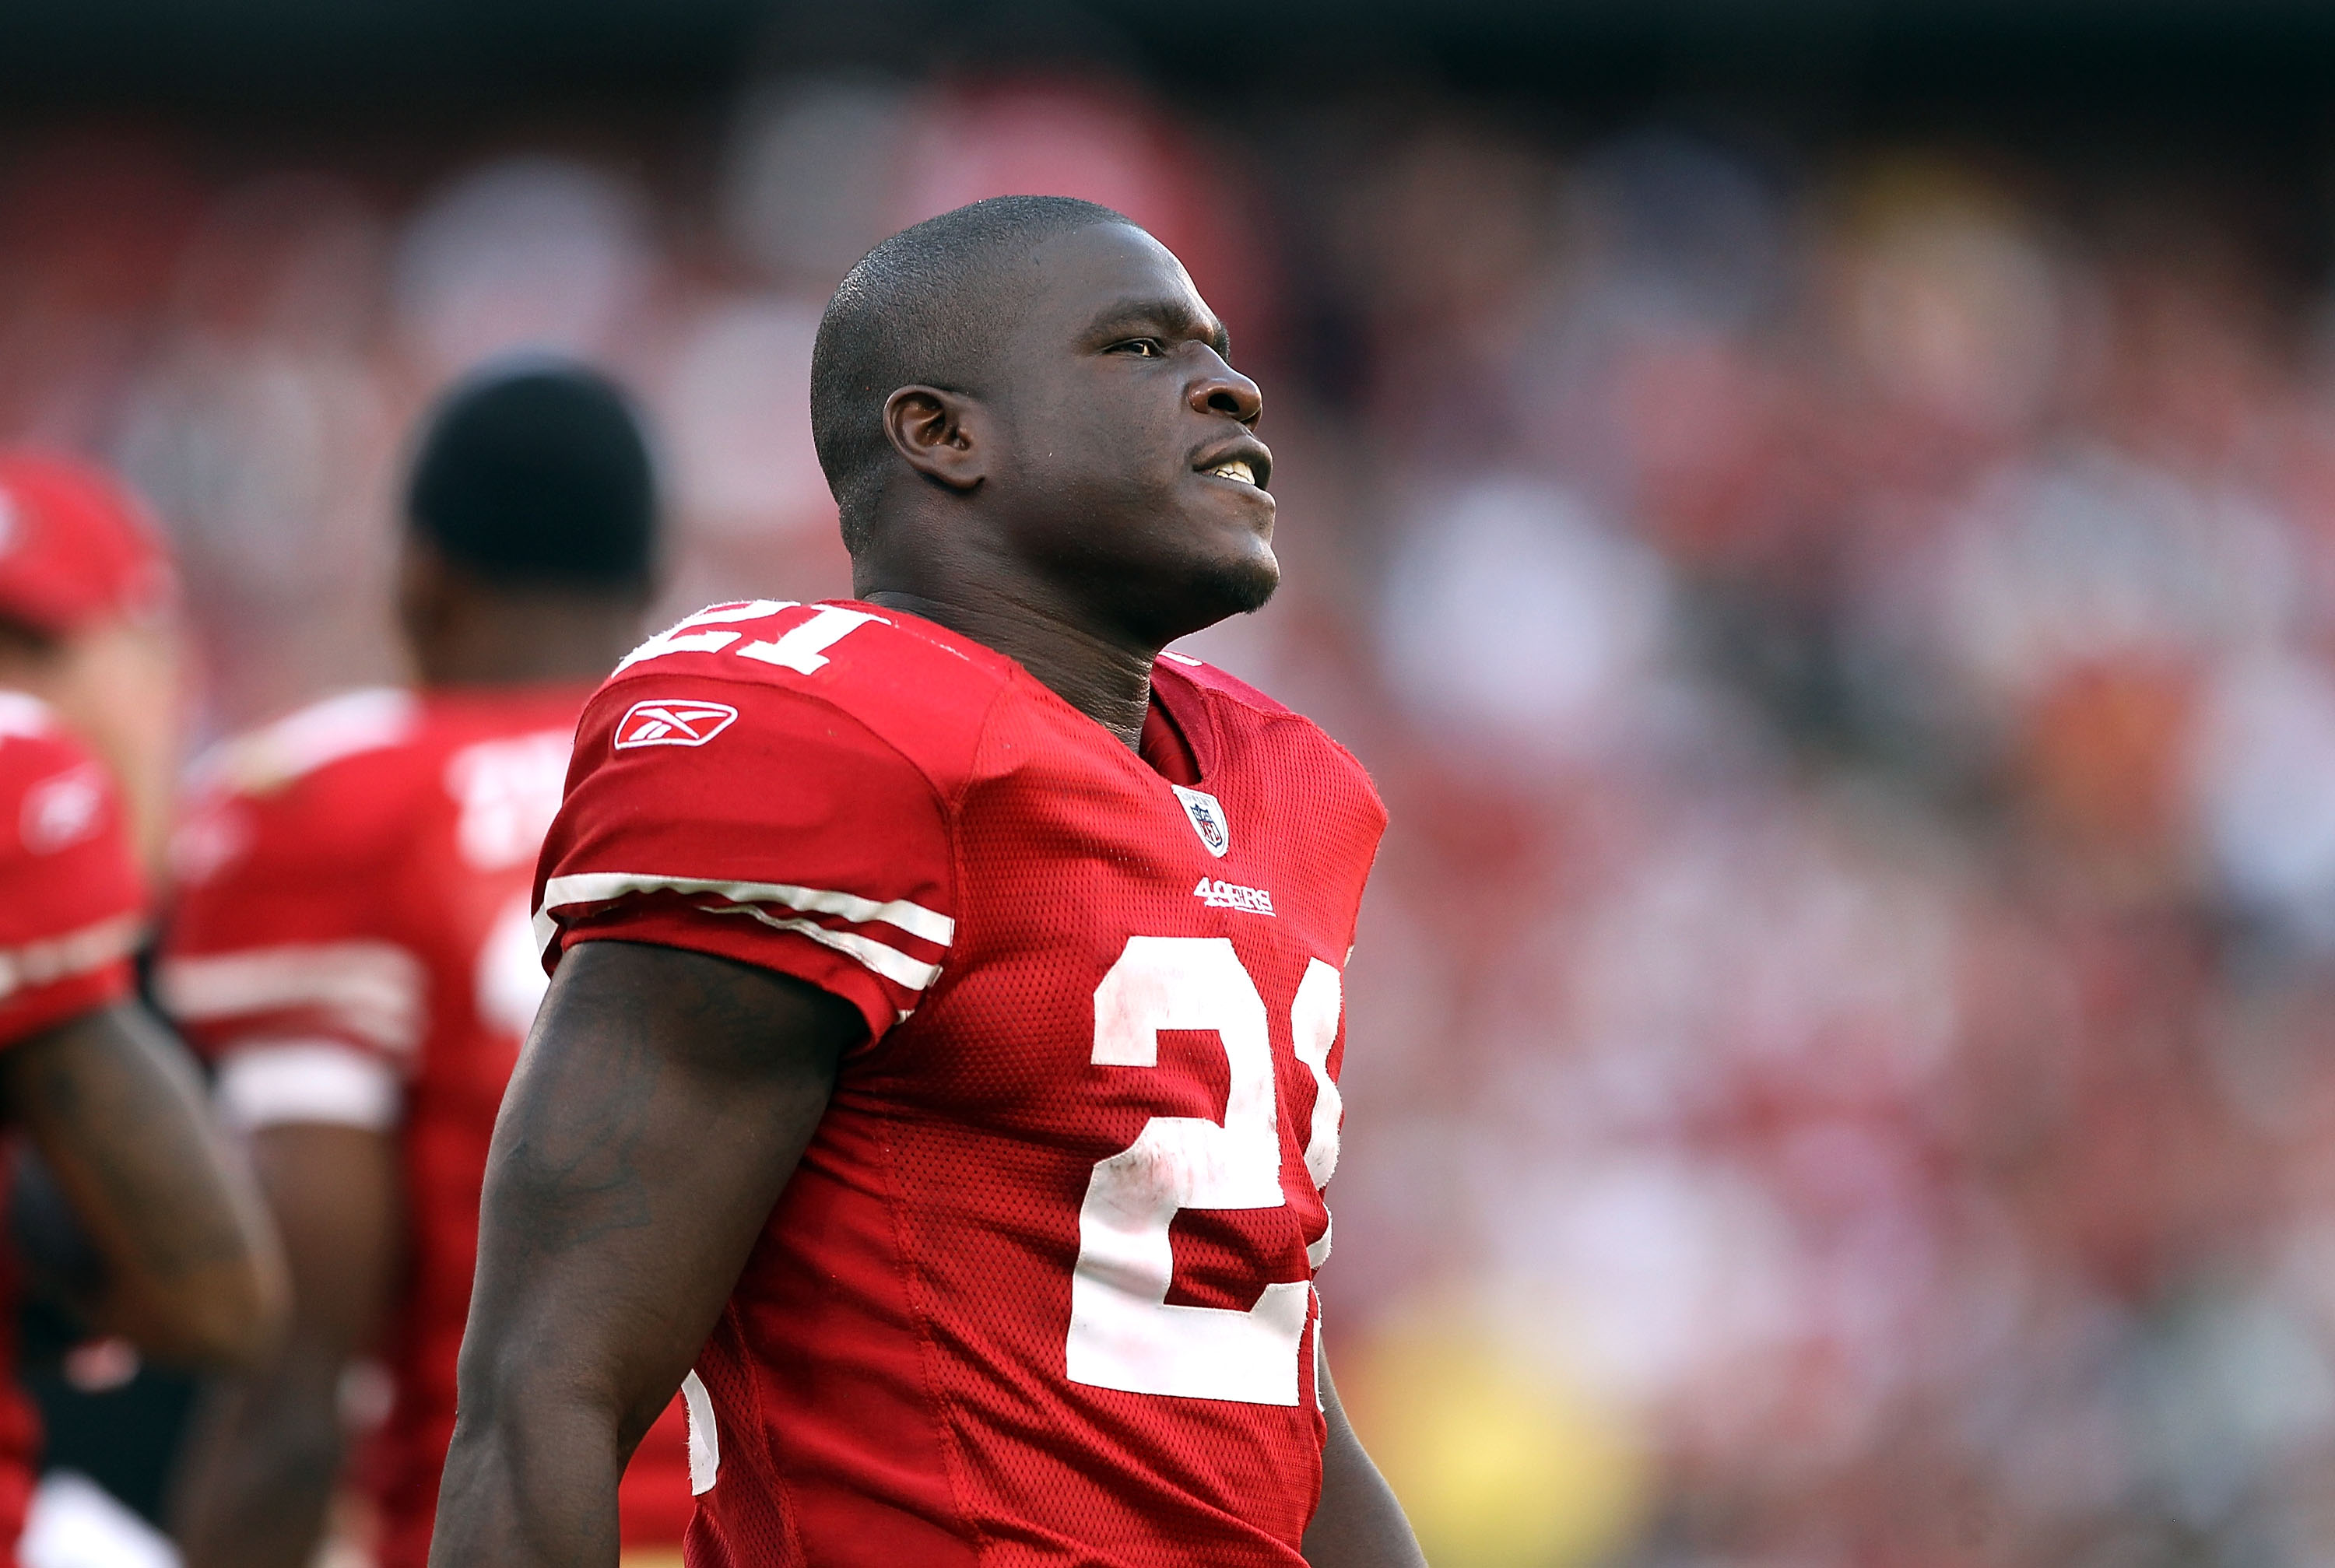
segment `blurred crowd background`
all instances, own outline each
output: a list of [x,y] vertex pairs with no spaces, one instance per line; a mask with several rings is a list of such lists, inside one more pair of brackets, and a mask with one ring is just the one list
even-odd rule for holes
[[1241,101],[1118,60],[834,69],[767,51],[702,92],[279,137],[215,111],[27,113],[0,137],[0,435],[102,455],[140,485],[182,555],[202,678],[189,748],[334,688],[399,676],[387,612],[396,471],[417,409],[467,366],[530,344],[582,353],[627,379],[658,428],[675,537],[661,614],[730,597],[840,595],[849,580],[806,429],[810,334],[841,271],[893,228],[985,194],[1060,191],[1119,207],[1181,253],[1265,389],[1287,586],[1270,607],[1191,646],[1322,721],[1371,765],[1394,814],[1349,981],[1348,1133],[1324,1300],[1342,1388],[1442,1568],[2302,1564],[2335,1562],[2335,134],[2260,161],[2222,144],[2032,132],[2032,103],[1940,130],[1807,130],[1788,86],[1708,112],[1662,99],[1582,116],[1512,61],[1497,92],[1391,63]]

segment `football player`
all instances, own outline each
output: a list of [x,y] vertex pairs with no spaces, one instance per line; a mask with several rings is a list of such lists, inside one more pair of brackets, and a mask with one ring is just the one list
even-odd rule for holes
[[0,682],[40,696],[65,728],[105,766],[121,795],[132,849],[149,876],[160,873],[182,754],[180,644],[177,632],[179,581],[139,498],[96,466],[50,452],[15,449],[0,455]]
[[[139,841],[167,797],[173,663],[166,627],[172,586],[167,562],[129,495],[100,471],[73,460],[14,450],[0,455],[0,1107],[40,1154],[38,1190],[61,1193],[71,1224],[42,1226],[48,1263],[90,1327],[125,1336],[162,1360],[224,1367],[257,1361],[282,1323],[283,1263],[248,1169],[213,1128],[191,1059],[135,997],[131,958],[149,924]],[[0,1563],[13,1563],[33,1486],[39,1423],[13,1381],[0,1381]],[[15,1360],[15,1301],[0,1302],[0,1364]]]
[[[441,1466],[454,1421],[456,1360],[473,1273],[479,1195],[496,1109],[544,982],[528,927],[530,868],[559,796],[576,716],[591,687],[637,637],[652,566],[654,509],[651,462],[635,417],[614,386],[583,368],[531,360],[491,368],[445,398],[427,430],[412,472],[400,609],[422,690],[365,689],[334,696],[222,746],[198,766],[198,800],[174,852],[185,885],[159,973],[165,1003],[216,1063],[221,1113],[246,1134],[292,1259],[294,1324],[282,1351],[261,1373],[221,1389],[189,1446],[179,1530],[190,1568],[303,1568],[313,1559],[343,1461],[343,1389],[368,1357],[389,1372],[390,1410],[355,1476],[377,1510],[381,1568],[420,1568],[426,1556]],[[691,1508],[679,1410],[625,1481],[625,1540],[675,1556]]]
[[828,308],[814,353],[813,431],[855,562],[856,602],[717,605],[644,643],[591,702],[537,881],[538,932],[557,971],[497,1128],[434,1563],[440,1568],[613,1563],[624,1457],[679,1383],[691,1410],[692,1568],[987,1564],[1410,1566],[1420,1560],[1401,1511],[1346,1423],[1325,1362],[1313,1280],[1332,1243],[1322,1192],[1338,1158],[1342,972],[1385,814],[1361,767],[1310,722],[1167,644],[1265,601],[1278,582],[1259,388],[1230,366],[1228,337],[1173,254],[1120,215],[1063,198],[1002,198],[954,211],[895,236],[855,266]]

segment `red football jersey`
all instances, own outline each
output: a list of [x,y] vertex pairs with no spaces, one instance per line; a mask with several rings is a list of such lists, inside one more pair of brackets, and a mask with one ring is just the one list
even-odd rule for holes
[[551,951],[604,937],[696,949],[797,976],[857,1005],[871,1037],[844,1062],[830,1107],[686,1384],[701,1507],[687,1543],[690,1566],[1293,1564],[1318,1495],[1323,1426],[1316,1394],[1317,1305],[1311,1281],[1330,1244],[1323,1199],[1340,1129],[1341,974],[1385,814],[1361,767],[1311,723],[1205,665],[1164,659],[1140,757],[1008,659],[917,617],[860,604],[717,605],[644,644],[591,702],[539,876],[538,934]]
[[[0,1049],[6,1049],[81,1014],[119,1001],[133,988],[131,958],[145,919],[145,893],[131,854],[121,802],[106,770],[58,728],[44,705],[21,693],[0,692]],[[39,1433],[32,1406],[10,1378],[0,1381],[0,1568],[15,1568],[15,1550],[34,1481]],[[18,1281],[14,1259],[0,1259],[0,1366],[15,1367]]]
[[[455,1410],[457,1364],[475,1265],[480,1197],[494,1118],[545,982],[528,932],[528,875],[557,801],[583,690],[563,687],[425,695],[378,688],[335,696],[222,747],[198,767],[196,799],[173,847],[182,892],[165,940],[159,993],[188,1033],[217,1064],[220,1111],[232,1126],[326,1122],[396,1133],[405,1177],[405,1273],[382,1356],[392,1379],[390,1412],[360,1471],[381,1509],[383,1568],[423,1568]],[[677,1402],[637,1454],[622,1495],[628,1544],[676,1544],[691,1515],[683,1418]]]

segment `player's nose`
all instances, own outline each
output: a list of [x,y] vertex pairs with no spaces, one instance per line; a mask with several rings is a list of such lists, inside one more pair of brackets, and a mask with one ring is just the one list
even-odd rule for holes
[[1195,381],[1188,396],[1195,410],[1206,414],[1227,415],[1245,424],[1254,424],[1261,415],[1263,398],[1261,388],[1253,381],[1229,366],[1211,348],[1203,351],[1207,370]]

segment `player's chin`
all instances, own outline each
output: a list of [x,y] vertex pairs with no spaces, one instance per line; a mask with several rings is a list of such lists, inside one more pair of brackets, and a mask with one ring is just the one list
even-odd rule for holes
[[1280,568],[1268,539],[1258,537],[1248,547],[1232,550],[1194,562],[1187,579],[1187,597],[1208,624],[1238,615],[1255,612],[1269,601],[1280,585]]
[[1176,511],[1166,552],[1157,558],[1160,574],[1154,579],[1167,591],[1158,606],[1179,625],[1174,635],[1186,634],[1228,617],[1255,611],[1269,601],[1280,584],[1280,568],[1272,547],[1274,514],[1271,495],[1246,486],[1247,496],[1225,496],[1236,483],[1199,475],[1208,488],[1195,503],[1188,493]]

